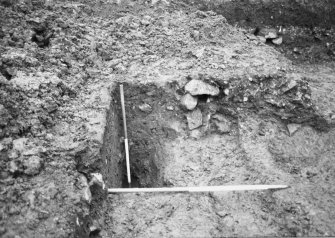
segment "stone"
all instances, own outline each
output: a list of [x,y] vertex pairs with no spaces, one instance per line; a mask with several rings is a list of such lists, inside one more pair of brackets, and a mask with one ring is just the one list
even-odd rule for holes
[[287,127],[287,128],[289,132],[290,136],[294,135],[295,132],[299,130],[302,126],[303,125],[299,124],[291,123],[292,124],[288,124]]
[[278,38],[278,34],[276,29],[274,28],[261,28],[257,34],[257,35],[265,38],[266,39],[274,39]]
[[57,111],[58,110],[58,106],[56,102],[50,101],[52,102],[50,102],[43,107],[47,110],[48,113],[52,113]]
[[264,37],[267,39],[276,39],[278,36],[276,32],[270,32]]
[[[6,171],[1,171],[0,174],[0,179],[3,180],[8,178],[9,177],[9,173]],[[1,231],[0,233],[1,235]]]
[[119,64],[115,66],[114,69],[120,72],[125,72],[127,70],[125,66],[123,64]]
[[300,54],[300,50],[296,47],[294,47],[293,52],[297,54]]
[[149,104],[145,103],[141,105],[140,104],[139,109],[143,112],[150,113],[152,110],[152,108]]
[[194,56],[199,59],[200,58],[203,56],[205,52],[205,48],[202,48],[200,49],[195,50],[192,52],[193,56]]
[[195,129],[201,126],[202,126],[202,114],[200,110],[201,109],[197,109],[187,114],[188,128],[191,130]]
[[228,211],[219,211],[215,213],[222,218],[223,218],[229,215],[230,214],[226,212]]
[[17,74],[17,69],[13,68],[7,68],[6,71],[11,77],[15,77]]
[[6,85],[4,84],[9,84],[8,80],[1,74],[0,75],[0,86],[2,84]]
[[263,43],[266,43],[266,38],[262,36],[258,36],[259,41]]
[[37,40],[37,41],[41,42],[44,41],[44,37],[41,35],[36,34],[35,36]]
[[190,132],[190,137],[194,139],[199,139],[202,135],[202,134],[201,130],[197,129],[195,129]]
[[296,78],[292,77],[291,79],[290,77],[288,84],[287,82],[287,86],[283,89],[283,93],[285,93],[296,87],[298,84]]
[[190,94],[188,94],[184,95],[181,99],[181,103],[183,106],[184,107],[189,110],[193,110],[197,105],[198,101],[196,97],[191,96]]
[[227,87],[224,91],[224,94],[227,96],[229,96],[229,93],[230,91]]
[[169,111],[174,111],[174,107],[172,105],[168,105],[167,107],[166,105],[166,109]]
[[220,92],[219,88],[215,86],[213,86],[200,80],[197,80],[193,79],[185,85],[185,91],[189,92],[192,96],[201,95],[206,95],[217,96]]
[[80,181],[80,185],[82,188],[82,195],[83,199],[89,203],[92,201],[92,195],[90,189],[90,187],[86,178],[84,175],[80,175],[79,179]]
[[28,140],[28,138],[18,138],[20,139],[13,140],[13,150],[15,150],[21,152],[26,149],[26,144]]
[[89,186],[91,186],[95,184],[99,186],[103,189],[105,189],[105,185],[102,174],[98,173],[91,173],[92,178],[89,184]]
[[214,121],[213,121],[215,126],[216,126],[218,132],[222,134],[225,133],[227,133],[231,131],[231,122],[226,118],[222,115],[218,114],[215,114],[213,117]]
[[49,141],[53,140],[54,136],[50,133],[48,133],[45,135],[45,139]]
[[192,35],[195,41],[199,41],[200,39],[200,32],[196,30],[192,32],[194,33]]
[[150,21],[143,19],[142,21],[141,19],[141,24],[146,26],[150,24]]
[[266,127],[266,123],[262,121],[263,122],[260,122],[258,129],[258,134],[262,136],[265,136],[266,134],[266,130],[267,132]]
[[111,60],[106,63],[108,66],[109,67],[114,68],[123,61],[120,59],[114,59],[112,60]]
[[279,37],[275,39],[272,39],[272,43],[276,45],[281,45],[283,41],[283,38],[281,37]]
[[8,158],[11,159],[15,159],[19,157],[19,155],[17,151],[16,150],[12,150],[8,152]]
[[216,124],[217,130],[218,132],[222,134],[227,133],[229,133],[231,131],[230,124],[228,121],[224,122],[214,121],[215,126]]
[[8,171],[13,174],[20,173],[21,171],[20,166],[19,166],[17,161],[12,160],[11,162],[10,160],[8,167]]
[[3,147],[3,149],[9,149],[9,147],[11,147],[13,140],[11,137],[7,137],[0,141],[0,143]]
[[90,229],[90,233],[98,234],[101,230],[101,229],[93,225],[92,225],[88,228]]
[[42,167],[43,163],[43,159],[37,156],[33,156],[29,158],[24,162],[25,171],[24,169],[25,174],[30,175],[35,175],[39,174],[40,171]]
[[168,0],[152,0],[151,4],[152,2],[152,5],[154,5],[158,3],[168,5],[170,4]]

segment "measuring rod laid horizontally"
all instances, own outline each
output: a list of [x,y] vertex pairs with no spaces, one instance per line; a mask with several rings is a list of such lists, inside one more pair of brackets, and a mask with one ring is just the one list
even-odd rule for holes
[[224,186],[210,186],[188,187],[174,187],[152,188],[114,188],[108,189],[108,193],[142,193],[163,192],[191,192],[189,193],[196,192],[218,192],[241,191],[264,190],[279,190],[289,188],[289,186],[285,185],[228,185]]
[[121,83],[120,87],[121,103],[123,119],[124,131],[124,139],[125,147],[126,159],[127,175],[129,186],[131,185],[131,178],[130,169],[129,152],[128,142],[127,131],[126,117],[125,108],[125,104],[124,93],[123,86]]

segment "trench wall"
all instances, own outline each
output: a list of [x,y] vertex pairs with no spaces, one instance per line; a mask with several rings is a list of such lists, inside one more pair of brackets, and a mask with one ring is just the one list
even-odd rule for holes
[[102,163],[106,166],[102,166],[102,173],[107,187],[121,187],[122,183],[122,179],[124,171],[123,161],[122,135],[122,125],[121,110],[119,106],[120,102],[117,96],[119,92],[117,90],[113,90],[111,97],[111,101],[109,110],[107,114],[107,120],[105,129],[103,146],[101,149],[101,155]]

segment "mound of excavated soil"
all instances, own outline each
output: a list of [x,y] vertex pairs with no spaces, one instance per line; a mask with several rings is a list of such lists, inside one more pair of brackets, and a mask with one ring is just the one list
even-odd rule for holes
[[[169,1],[125,1],[121,3],[109,1],[53,1],[0,1],[0,184],[0,237],[199,237],[246,236],[335,236],[334,223],[334,149],[335,82],[332,58],[326,58],[327,64],[319,65],[302,64],[294,65],[275,47],[265,44],[247,30],[230,25],[225,17],[212,11],[201,11],[184,3]],[[126,187],[122,122],[118,83],[124,83],[133,186],[141,187],[223,185],[242,184],[288,184],[290,188],[282,191],[190,194],[141,194],[107,195],[106,187]],[[326,30],[333,37],[334,30]]]

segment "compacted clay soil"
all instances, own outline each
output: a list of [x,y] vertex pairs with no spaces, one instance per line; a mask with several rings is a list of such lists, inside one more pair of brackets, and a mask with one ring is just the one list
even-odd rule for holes
[[[0,237],[228,237],[289,236],[335,236],[335,162],[335,113],[334,20],[331,16],[335,6],[331,2],[311,1],[220,1],[208,2],[190,1],[1,1],[0,2],[0,169]],[[278,191],[211,193],[107,194],[107,188],[129,187],[126,177],[123,124],[121,110],[119,84],[123,84],[125,95],[132,178],[131,187],[163,187],[271,184],[289,184],[288,189]],[[254,34],[254,29],[263,27],[283,29],[283,43],[279,45],[261,41]]]

